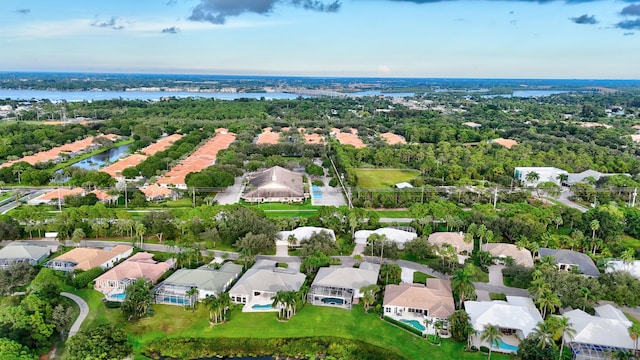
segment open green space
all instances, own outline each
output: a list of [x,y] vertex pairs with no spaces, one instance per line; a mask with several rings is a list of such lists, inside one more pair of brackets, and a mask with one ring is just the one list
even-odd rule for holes
[[[226,324],[215,326],[209,325],[206,309],[201,306],[193,313],[178,306],[154,305],[154,316],[125,326],[136,351],[136,359],[144,359],[139,353],[142,346],[152,340],[168,337],[226,337],[283,338],[317,336],[331,336],[359,340],[391,350],[396,351],[409,359],[422,359],[426,353],[430,353],[430,359],[484,359],[485,355],[478,353],[464,353],[465,343],[456,343],[446,339],[439,348],[432,346],[424,340],[381,320],[376,314],[365,314],[361,306],[357,306],[352,310],[345,310],[336,308],[307,306],[287,322],[279,322],[274,313],[243,313],[239,310],[234,310],[231,315],[231,320]],[[495,354],[495,359],[507,359],[508,357]]]
[[13,191],[5,191],[7,192],[0,193],[0,201],[4,200],[12,196],[13,195]]
[[410,218],[411,216],[408,210],[402,209],[394,210],[390,209],[387,209],[383,210],[374,210],[380,217],[391,218]]
[[366,188],[382,188],[389,187],[401,182],[408,182],[420,175],[420,171],[409,169],[355,169],[357,177],[357,185]]
[[621,246],[624,248],[628,248],[635,249],[636,255],[640,255],[640,240],[628,235],[621,235]]

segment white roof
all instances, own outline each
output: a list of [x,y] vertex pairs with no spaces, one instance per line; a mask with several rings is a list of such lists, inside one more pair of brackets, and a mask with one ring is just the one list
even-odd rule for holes
[[632,322],[626,317],[622,311],[610,304],[606,304],[601,306],[594,308],[596,315],[602,318],[606,318],[620,321],[627,324],[628,326],[632,326]]
[[[590,315],[579,309],[566,312],[562,315],[568,318],[576,332],[572,339],[565,335],[565,341],[569,343],[578,343],[598,345],[608,347],[634,349],[634,341],[629,337],[628,329],[630,322]],[[607,312],[606,308],[603,312]]]
[[607,263],[605,269],[605,273],[610,273],[616,271],[625,271],[629,273],[636,278],[640,278],[640,260],[635,260],[627,264],[620,260],[612,260]]
[[522,331],[524,337],[528,336],[536,325],[543,320],[531,299],[524,297],[507,296],[507,301],[496,300],[494,301],[465,301],[464,305],[466,310],[470,317],[473,328],[477,331],[482,331],[486,325],[497,325],[502,328],[516,329]]
[[0,259],[31,259],[35,261],[39,261],[46,256],[48,256],[51,252],[49,248],[45,246],[32,245],[24,244],[10,245],[0,249]]
[[311,286],[322,286],[348,288],[355,290],[354,297],[360,297],[360,288],[367,285],[375,284],[377,283],[380,265],[372,263],[364,262],[360,266],[360,268],[338,267],[321,267],[318,272]]
[[417,234],[411,232],[388,227],[384,227],[386,228],[381,228],[374,231],[368,230],[362,230],[356,231],[354,235],[356,244],[367,244],[368,239],[372,234],[376,234],[385,235],[389,241],[396,242],[401,248],[404,243],[412,240],[417,238]]
[[336,239],[335,232],[331,229],[324,228],[320,227],[306,226],[304,227],[299,227],[293,230],[289,231],[281,231],[277,234],[279,238],[275,241],[277,245],[288,245],[288,236],[293,235],[297,240],[297,245],[303,240],[308,239],[315,233],[319,233],[323,231],[328,232],[334,242]]
[[250,295],[255,291],[263,291],[275,293],[279,291],[298,291],[304,283],[306,276],[299,272],[294,272],[288,269],[276,268],[274,261],[266,260],[260,260],[255,263],[253,267],[247,271],[229,291],[228,293]]

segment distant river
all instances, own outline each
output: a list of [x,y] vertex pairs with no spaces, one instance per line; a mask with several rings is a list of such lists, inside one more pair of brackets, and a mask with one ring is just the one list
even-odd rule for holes
[[[258,99],[263,98],[270,100],[287,99],[292,100],[301,96],[306,97],[310,96],[281,92],[257,93],[237,93],[215,92],[160,92],[132,91],[70,91],[42,90],[0,89],[0,99],[25,100],[38,99],[36,100],[48,99],[54,102],[65,100],[71,102],[101,100],[108,100],[121,98],[128,100],[159,100],[164,97],[168,97],[185,98],[189,97],[200,98],[213,98],[223,100],[234,100],[242,98]],[[377,91],[363,91],[347,94],[351,96],[378,96],[382,95],[390,97],[400,97],[413,96],[415,93],[388,93]]]
[[570,91],[552,90],[517,90],[510,94],[495,94],[485,95],[481,96],[484,98],[507,97],[505,98],[518,97],[526,98],[533,97],[544,97],[559,94],[567,93]]

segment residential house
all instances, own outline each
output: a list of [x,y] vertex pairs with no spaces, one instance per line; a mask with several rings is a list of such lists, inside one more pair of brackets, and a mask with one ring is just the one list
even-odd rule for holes
[[118,194],[111,194],[107,191],[98,189],[91,191],[91,193],[95,194],[97,199],[101,202],[107,204],[117,204],[117,203],[119,196]]
[[243,199],[250,202],[302,202],[306,197],[302,180],[302,174],[296,173],[278,166],[276,166],[268,169],[256,172],[248,176],[244,192],[242,196]]
[[605,269],[605,273],[609,273],[617,271],[625,271],[637,278],[640,279],[640,260],[635,260],[627,263],[621,260],[612,260],[606,263]]
[[501,138],[498,138],[490,140],[490,143],[495,143],[505,148],[510,149],[514,146],[518,145],[518,142],[514,140],[510,139]]
[[53,204],[64,203],[64,197],[72,195],[85,195],[84,188],[60,188],[48,192],[35,198],[28,201],[27,203],[30,205],[49,204]]
[[[531,299],[524,297],[508,296],[506,301],[499,300],[489,301],[465,301],[464,306],[466,311],[469,315],[471,324],[475,332],[470,335],[470,343],[476,347],[485,346],[487,347],[492,346],[493,351],[508,353],[516,353],[520,342],[532,333],[537,324],[544,321]],[[496,343],[490,344],[481,339],[481,334],[487,325],[493,325],[498,326],[502,334],[502,339]]]
[[591,178],[595,181],[597,181],[604,177],[607,177],[615,175],[621,175],[630,176],[630,174],[603,173],[593,170],[589,169],[584,171],[580,173],[574,173],[568,174],[567,185],[571,185],[585,181],[586,178]]
[[103,269],[107,269],[113,267],[118,262],[130,256],[133,250],[132,246],[121,245],[117,245],[111,248],[100,249],[96,248],[75,248],[66,253],[46,262],[44,266],[57,270],[68,272],[76,270],[81,270],[85,271],[94,268],[99,267]]
[[495,260],[500,264],[505,264],[508,258],[512,259],[514,264],[527,267],[533,267],[534,265],[533,258],[530,251],[524,248],[518,248],[516,245],[504,243],[487,243],[482,245],[482,250],[490,253]]
[[428,242],[436,248],[436,253],[440,253],[438,249],[440,249],[444,246],[448,245],[453,247],[458,255],[462,255],[457,258],[460,263],[464,263],[464,261],[473,251],[474,246],[472,241],[466,242],[464,238],[464,233],[460,232],[436,232],[429,235]]
[[[539,183],[550,182],[557,184],[559,186],[561,185],[560,178],[561,175],[570,175],[567,171],[553,167],[516,167],[514,170],[514,178],[519,181],[526,186],[536,187]],[[529,181],[527,179],[527,175],[531,173],[535,173],[539,176],[537,180]]]
[[564,339],[570,348],[574,359],[579,360],[604,359],[611,359],[610,354],[620,351],[632,353],[634,349],[634,345],[635,341],[629,335],[628,329],[632,324],[620,310],[608,304],[594,308],[595,316],[578,309],[566,312],[562,315],[567,317],[572,326],[575,331],[575,335],[571,336],[564,334]]
[[127,287],[138,279],[142,278],[154,284],[158,281],[158,279],[174,265],[173,258],[166,262],[158,262],[153,259],[153,254],[145,252],[139,252],[112,268],[95,279],[94,289],[104,294],[108,301],[124,301],[125,293]]
[[387,285],[385,289],[383,304],[384,310],[384,315],[396,320],[408,324],[425,333],[435,334],[435,327],[429,326],[437,321],[442,321],[445,329],[448,327],[448,318],[455,310],[454,301],[452,293],[450,280],[428,278],[426,282],[426,286],[422,284],[416,284],[402,283],[398,285]]
[[374,234],[385,236],[388,242],[393,242],[397,244],[400,249],[404,248],[405,243],[415,239],[417,235],[414,229],[409,227],[403,227],[403,229],[400,229],[392,227],[387,227],[383,228],[380,228],[374,231],[370,230],[360,230],[355,232],[354,237],[356,244],[361,244],[365,245],[369,243],[369,237]]
[[173,190],[169,188],[160,186],[155,184],[152,184],[147,186],[141,187],[139,189],[145,196],[147,201],[155,202],[163,200],[172,196]]
[[365,286],[377,283],[380,268],[379,264],[363,262],[359,268],[345,267],[324,267],[320,268],[311,286],[311,288],[307,296],[307,301],[314,305],[330,306],[348,309],[351,309],[353,304],[357,304],[364,294],[359,290]]
[[558,249],[540,248],[538,251],[540,258],[547,256],[552,257],[559,270],[566,271],[571,271],[575,269],[584,275],[593,277],[601,275],[593,261],[588,255],[579,252],[563,249]]
[[243,312],[278,311],[277,308],[272,307],[272,297],[279,291],[299,291],[304,283],[306,276],[299,272],[299,263],[292,263],[286,268],[277,267],[275,261],[267,260],[257,260],[253,267],[248,270],[229,291],[231,301],[237,304],[244,304]]
[[6,269],[14,265],[22,263],[27,263],[32,266],[37,264],[49,256],[51,252],[49,247],[25,244],[10,244],[0,250],[0,269]]
[[[277,235],[276,245],[281,245],[300,246],[301,241],[307,240],[314,234],[318,233],[326,232],[335,243],[336,239],[335,232],[331,229],[324,228],[320,227],[305,226],[303,227],[299,227],[290,231],[280,231]],[[291,238],[293,242],[289,242]]]
[[[161,304],[191,306],[197,301],[204,299],[208,295],[217,296],[226,291],[231,284],[239,277],[242,272],[242,266],[227,261],[218,269],[205,265],[196,269],[179,269],[160,284],[154,288],[154,296],[156,303]],[[197,289],[194,295],[189,293],[191,289]]]

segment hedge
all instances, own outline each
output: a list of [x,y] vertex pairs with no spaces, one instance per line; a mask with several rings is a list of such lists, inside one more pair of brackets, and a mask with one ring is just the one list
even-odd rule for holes
[[71,282],[71,283],[76,289],[80,289],[85,288],[96,278],[102,274],[105,271],[99,267],[88,270],[76,273],[74,277]]

